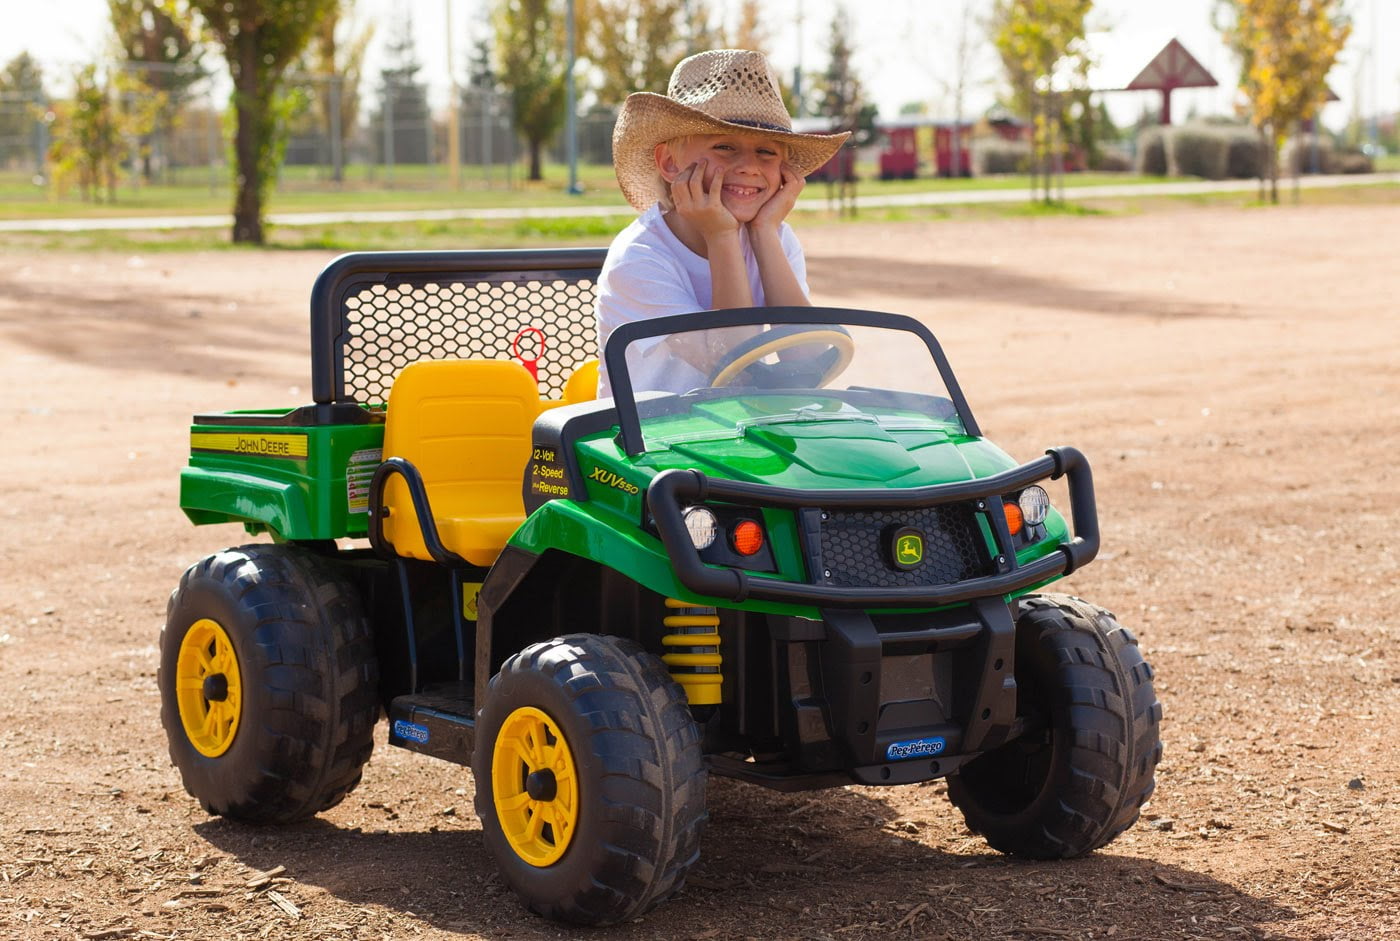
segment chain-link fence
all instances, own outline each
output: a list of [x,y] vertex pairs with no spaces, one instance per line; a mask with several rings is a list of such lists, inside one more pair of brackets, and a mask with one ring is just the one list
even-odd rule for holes
[[[451,116],[445,106],[430,102],[426,85],[385,73],[364,79],[357,90],[348,89],[340,76],[292,73],[286,85],[295,101],[277,186],[288,190],[338,187],[425,189],[447,188],[455,178],[462,188],[511,188],[524,183],[530,147],[514,123],[509,90],[476,84],[457,91],[457,174],[449,165]],[[230,114],[227,76],[203,76],[182,86],[148,131],[127,136],[123,166],[126,185],[204,186],[221,189],[230,186],[231,139],[235,125]],[[65,103],[61,94],[21,94],[0,89],[0,171],[48,177],[50,144],[63,133]],[[580,165],[610,166],[615,108],[596,108],[577,117],[577,157]],[[560,129],[544,146],[544,160],[557,166],[568,161],[562,121]],[[160,63],[128,62],[114,68],[136,75],[161,75],[173,67]],[[46,85],[62,87],[62,69],[45,69]],[[112,89],[115,107],[141,92]]]
[[0,170],[29,172],[37,176],[43,175],[45,157],[49,144],[48,102],[42,94],[29,94],[18,92],[0,91]]

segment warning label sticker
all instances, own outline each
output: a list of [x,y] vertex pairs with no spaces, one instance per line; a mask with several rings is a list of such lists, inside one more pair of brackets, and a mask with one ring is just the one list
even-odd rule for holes
[[367,513],[370,484],[375,471],[382,460],[382,449],[364,449],[352,453],[346,464],[347,509],[351,513]]
[[548,498],[569,497],[569,490],[565,467],[557,452],[551,447],[535,446],[532,450],[528,484],[530,492]]

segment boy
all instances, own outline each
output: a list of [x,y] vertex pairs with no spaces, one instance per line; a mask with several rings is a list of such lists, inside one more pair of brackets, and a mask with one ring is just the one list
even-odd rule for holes
[[[758,306],[809,306],[802,249],[786,220],[809,174],[833,156],[850,134],[794,134],[773,73],[762,53],[742,50],[711,50],[684,59],[674,70],[666,96],[642,92],[627,97],[612,135],[615,169],[623,195],[642,214],[613,241],[599,278],[597,308],[600,352],[612,331],[622,323],[652,317],[705,310]],[[708,384],[708,374],[724,351],[707,348],[701,335],[691,334],[685,340],[633,345],[628,358],[633,389],[682,392]],[[611,395],[605,364],[599,372],[599,396]]]

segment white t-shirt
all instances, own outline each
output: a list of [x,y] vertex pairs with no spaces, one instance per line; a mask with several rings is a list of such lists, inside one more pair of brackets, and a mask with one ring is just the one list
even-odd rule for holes
[[[613,240],[599,276],[596,303],[600,355],[612,331],[622,324],[655,317],[707,310],[712,308],[712,285],[708,260],[689,250],[669,228],[658,205],[651,206]],[[633,391],[655,390],[681,393],[708,385],[708,377],[667,350],[658,338],[632,344],[627,361]],[[780,244],[805,295],[807,289],[804,251],[791,227],[784,222],[780,228]],[[755,307],[765,303],[758,266],[745,228],[740,230],[740,240]],[[600,363],[598,396],[612,395],[605,363]]]

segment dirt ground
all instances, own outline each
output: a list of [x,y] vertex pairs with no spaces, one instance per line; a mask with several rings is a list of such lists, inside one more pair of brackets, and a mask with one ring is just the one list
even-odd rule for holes
[[[1396,653],[1400,442],[1400,202],[1366,206],[1158,210],[1139,215],[810,227],[806,236],[816,301],[913,313],[939,333],[984,430],[1021,461],[1054,444],[1076,444],[1094,463],[1105,547],[1098,561],[1063,584],[1132,625],[1157,671],[1166,752],[1155,795],[1138,826],[1091,858],[1054,864],[1011,862],[968,833],[941,785],[786,795],[712,779],[703,857],[684,894],[638,922],[586,935],[595,938],[1356,938],[1400,938],[1400,653]],[[526,913],[499,881],[482,844],[467,770],[385,747],[383,724],[362,787],[316,822],[285,829],[253,829],[206,817],[184,792],[159,727],[155,648],[168,594],[187,564],[244,536],[238,527],[192,528],[177,509],[177,480],[194,411],[297,404],[309,399],[306,336],[308,288],[330,255],[291,252],[83,256],[0,250],[0,400],[4,431],[0,517],[0,938],[555,938],[570,932]]]

